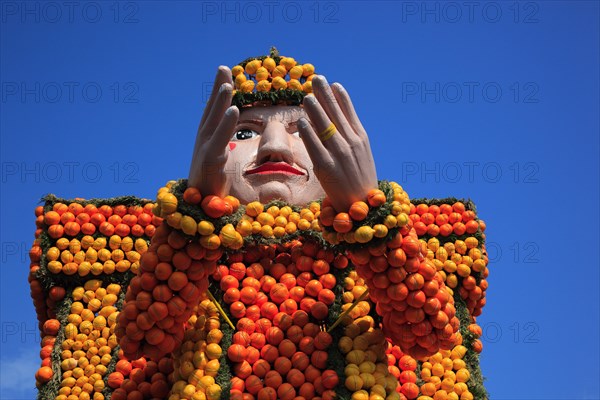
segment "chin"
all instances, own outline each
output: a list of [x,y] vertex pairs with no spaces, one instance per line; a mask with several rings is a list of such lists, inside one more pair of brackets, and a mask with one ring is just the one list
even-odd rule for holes
[[256,176],[251,177],[246,177],[240,182],[231,188],[231,194],[239,199],[242,204],[247,204],[253,201],[259,201],[264,204],[274,200],[281,200],[293,205],[303,206],[311,201],[323,198],[325,194],[319,182],[305,177],[288,177],[284,180],[275,180],[271,178]]
[[272,181],[259,186],[255,189],[258,195],[258,200],[264,204],[270,201],[275,200],[282,200],[292,204],[296,204],[295,194],[293,188],[295,186],[285,183],[276,181]]

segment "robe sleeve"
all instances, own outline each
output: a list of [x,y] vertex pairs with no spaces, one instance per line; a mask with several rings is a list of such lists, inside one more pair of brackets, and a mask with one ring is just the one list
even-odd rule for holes
[[243,241],[240,235],[234,229],[230,237],[226,236],[230,225],[228,207],[222,200],[215,197],[213,206],[222,210],[218,213],[210,209],[211,216],[202,208],[200,194],[191,190],[186,192],[187,184],[185,180],[172,181],[158,191],[156,204],[153,210],[154,214],[163,218],[162,223],[152,238],[149,249],[142,257],[138,274],[131,281],[125,298],[126,302],[118,320],[117,337],[126,357],[134,359],[144,356],[157,360],[176,349],[181,343],[184,337],[184,326],[208,288],[209,278],[216,270],[217,261],[221,258],[226,242],[231,249],[241,245]]
[[450,349],[456,343],[459,321],[455,314],[454,302],[434,264],[424,256],[426,249],[422,248],[409,216],[410,202],[408,195],[398,183],[381,181],[378,189],[370,191],[366,200],[353,203],[349,210],[335,210],[325,198],[319,218],[325,240],[344,249],[359,274],[366,282],[371,300],[375,303],[377,312],[382,318],[383,330],[393,343],[401,347],[403,352],[420,359],[433,354],[442,349]]

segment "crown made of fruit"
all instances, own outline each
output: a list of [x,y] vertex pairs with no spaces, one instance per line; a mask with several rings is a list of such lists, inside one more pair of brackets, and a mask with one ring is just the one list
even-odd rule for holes
[[231,69],[235,86],[233,94],[232,105],[239,107],[250,107],[256,105],[300,105],[305,95],[312,93],[312,80],[315,75],[315,67],[311,64],[299,64],[294,58],[281,56],[275,47],[271,47],[269,55],[248,58]]

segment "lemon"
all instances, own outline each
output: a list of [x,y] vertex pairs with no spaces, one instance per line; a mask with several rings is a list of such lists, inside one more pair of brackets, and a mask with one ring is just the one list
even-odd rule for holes
[[224,245],[228,246],[235,241],[236,237],[236,233],[235,229],[232,224],[226,224],[221,230],[219,237],[220,237],[221,241]]
[[263,60],[262,65],[262,66],[266,68],[269,72],[273,71],[276,67],[276,64],[273,58],[269,57],[267,57]]
[[249,221],[245,220],[241,220],[237,225],[237,229],[236,230],[243,236],[247,236],[251,234],[252,234],[252,225]]
[[273,237],[273,229],[271,226],[267,225],[263,225],[260,232],[263,237],[268,238]]
[[273,88],[277,90],[281,89],[285,89],[287,87],[287,83],[284,78],[280,77],[275,77],[272,82],[272,84]]
[[84,287],[85,291],[95,291],[101,287],[102,285],[102,281],[98,280],[90,280],[86,282],[85,281]]
[[270,82],[266,80],[262,80],[261,82],[260,80],[256,86],[256,90],[257,90],[260,92],[269,92],[267,91],[271,90],[271,82]]
[[209,221],[204,220],[200,222],[199,222],[197,226],[197,230],[201,235],[205,236],[209,235],[213,233],[215,229],[214,225]]
[[314,65],[313,65],[309,63],[302,65],[303,72],[302,76],[307,77],[314,74],[315,70],[315,69]]
[[244,72],[244,68],[239,65],[237,65],[233,67],[231,71],[233,76],[236,77],[240,74]]
[[356,375],[360,375],[361,372],[359,368],[356,364],[349,364],[345,367],[344,372],[346,376],[349,376]]
[[362,373],[359,375],[363,382],[363,387],[367,388],[371,388],[374,384],[375,386],[375,380],[372,374],[368,373]]
[[195,221],[192,217],[188,216],[183,216],[181,220],[181,228],[183,232],[187,234],[192,236],[196,233],[197,229],[197,225]]
[[310,81],[308,81],[303,84],[302,89],[305,93],[312,93],[312,82]]
[[164,214],[171,214],[177,211],[177,197],[171,193],[165,193],[161,198],[159,202],[160,206],[160,208]]
[[269,78],[269,71],[263,66],[264,67],[260,67],[256,70],[255,77],[257,81],[266,80]]
[[359,365],[365,360],[365,353],[361,350],[351,350],[346,356],[346,360],[350,363],[351,363]]
[[299,79],[303,74],[303,67],[301,66],[296,65],[289,70],[289,74],[290,78],[295,79]]
[[287,73],[287,69],[282,65],[278,65],[272,72],[271,70],[271,75],[273,78],[280,77],[285,77]]
[[370,241],[373,237],[375,231],[369,226],[365,225],[358,228],[354,233],[354,237],[357,242],[362,243],[366,243]]
[[363,385],[363,381],[359,375],[351,375],[346,378],[345,383],[346,388],[351,391],[354,392],[358,391],[358,390],[362,389]]
[[262,63],[260,60],[252,60],[246,64],[245,71],[247,73],[251,75],[256,73],[257,69],[261,67]]
[[210,250],[215,250],[221,245],[221,241],[219,237],[219,236],[212,234],[207,236],[202,236],[200,240],[199,241],[202,246]]
[[262,213],[264,209],[264,206],[259,202],[258,201],[254,201],[254,202],[249,203],[246,208],[246,214],[252,217],[255,217]]
[[303,89],[303,85],[296,79],[290,79],[287,83],[287,87],[290,89],[301,90]]
[[297,63],[294,58],[290,57],[282,57],[279,64],[285,66],[286,69],[289,70],[293,68]]
[[235,77],[235,82],[236,88],[240,88],[243,83],[248,80],[244,74],[240,74]]
[[378,238],[382,238],[388,235],[388,229],[386,225],[382,224],[375,224],[373,228],[374,232],[374,236]]
[[246,80],[248,81],[243,82],[240,87],[240,90],[245,93],[249,93],[253,91],[255,85],[254,81],[250,80]]

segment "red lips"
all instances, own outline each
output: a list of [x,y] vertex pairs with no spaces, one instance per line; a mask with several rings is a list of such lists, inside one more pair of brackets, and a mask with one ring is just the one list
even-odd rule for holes
[[246,174],[276,174],[274,173],[293,175],[306,175],[301,171],[284,162],[267,162],[256,168],[247,171]]

